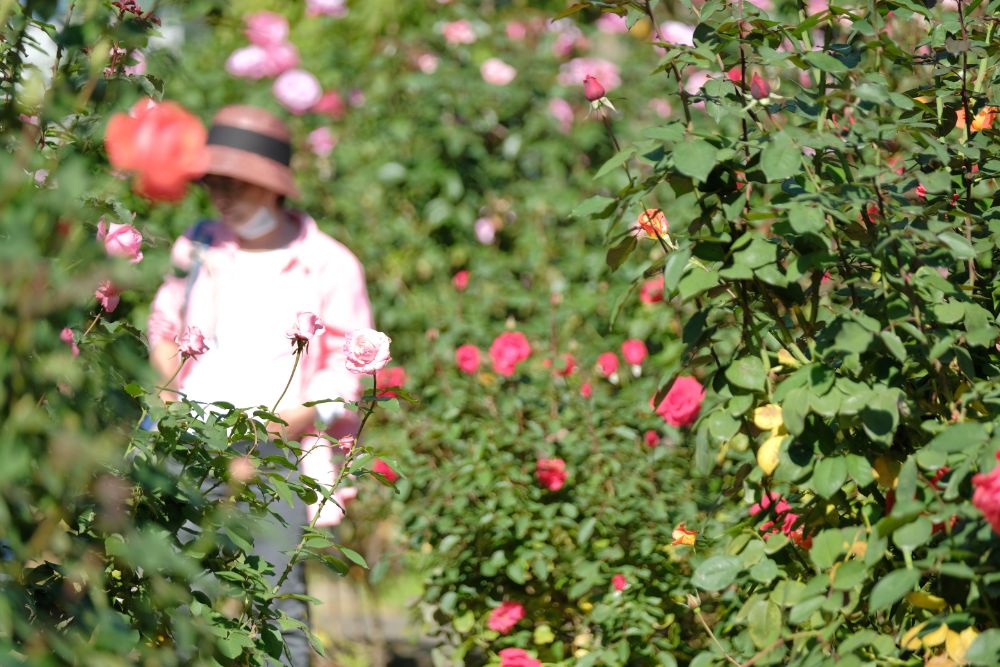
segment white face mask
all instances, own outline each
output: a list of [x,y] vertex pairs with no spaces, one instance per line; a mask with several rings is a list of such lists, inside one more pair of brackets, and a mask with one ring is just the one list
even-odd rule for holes
[[262,206],[245,222],[237,227],[233,231],[241,238],[247,240],[255,240],[263,237],[272,232],[278,227],[279,221],[270,208]]

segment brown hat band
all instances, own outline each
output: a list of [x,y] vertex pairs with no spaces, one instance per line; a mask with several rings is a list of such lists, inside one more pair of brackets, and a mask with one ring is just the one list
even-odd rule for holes
[[223,125],[213,125],[208,132],[207,144],[231,147],[259,155],[284,165],[289,165],[291,157],[291,146],[288,142],[260,133],[233,126]]

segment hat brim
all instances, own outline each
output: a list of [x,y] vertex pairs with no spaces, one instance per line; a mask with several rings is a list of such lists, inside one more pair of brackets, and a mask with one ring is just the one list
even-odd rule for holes
[[227,146],[209,144],[207,147],[209,156],[209,165],[205,173],[224,176],[248,182],[297,200],[300,195],[296,187],[289,167],[257,154]]

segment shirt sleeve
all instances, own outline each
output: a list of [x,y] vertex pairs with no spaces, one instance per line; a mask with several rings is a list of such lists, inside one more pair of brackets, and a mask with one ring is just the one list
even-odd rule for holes
[[[343,350],[346,334],[357,328],[372,328],[372,315],[366,287],[363,268],[353,255],[346,253],[347,257],[339,259],[327,274],[328,291],[320,315],[325,327],[309,354],[316,354],[315,371],[309,379],[304,392],[306,400],[310,401],[331,398],[342,398],[348,400],[357,400],[361,392],[360,376],[349,372],[345,367],[346,356]],[[325,403],[317,406],[321,419],[327,423],[344,411],[341,403]]]
[[151,349],[163,340],[172,341],[180,334],[181,316],[186,281],[182,278],[174,276],[167,276],[158,290],[152,303],[147,325],[147,335]]

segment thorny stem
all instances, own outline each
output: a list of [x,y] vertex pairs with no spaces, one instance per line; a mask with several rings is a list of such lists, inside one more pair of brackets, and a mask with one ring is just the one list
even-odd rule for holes
[[87,328],[81,335],[81,340],[87,336],[97,323],[100,319],[103,313],[103,310],[98,312],[98,313],[90,324]]
[[711,639],[723,654],[727,660],[738,667],[741,667],[741,663],[730,655],[721,644],[712,630],[705,620],[700,608],[694,609],[694,611],[696,617],[708,634]]
[[303,348],[303,344],[298,344],[295,354],[295,357],[291,373],[281,394],[271,409],[271,413],[274,414],[279,404],[286,394],[294,377],[302,354]]
[[[957,4],[964,48],[962,55],[961,95],[965,121],[965,131],[962,143],[968,144],[972,133],[971,125],[973,120],[971,114],[967,84],[968,60],[968,34],[965,19],[964,0],[958,0]],[[963,180],[965,185],[966,195],[965,211],[971,215],[972,209],[972,195],[971,162],[968,156],[964,156],[963,162],[964,166]],[[976,278],[975,258],[970,257],[967,262],[970,287],[974,287]],[[971,221],[966,217],[965,226],[965,234],[967,241],[971,242]]]

